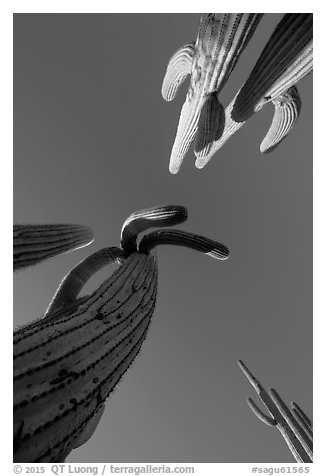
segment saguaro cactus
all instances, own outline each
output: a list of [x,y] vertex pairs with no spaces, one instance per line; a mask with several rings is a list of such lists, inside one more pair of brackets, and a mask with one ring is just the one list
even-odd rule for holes
[[220,13],[206,13],[201,16],[199,30],[196,42],[181,47],[171,58],[168,64],[162,87],[162,96],[167,101],[173,100],[181,84],[189,73],[190,83],[186,99],[181,112],[177,132],[170,159],[170,172],[176,174],[196,134],[195,152],[199,157],[208,155],[213,143],[220,138],[224,129],[224,109],[219,101],[218,96],[236,64],[241,54],[247,45],[263,15],[262,14]]
[[240,359],[238,363],[241,369],[252,385],[269,411],[271,416],[265,415],[252,399],[248,397],[248,404],[256,416],[267,425],[276,427],[280,432],[297,462],[312,462],[313,454],[312,431],[312,422],[296,403],[292,401],[292,412],[286,405],[274,388],[268,393]]
[[36,264],[51,257],[85,246],[91,243],[94,239],[92,230],[88,227],[80,225],[63,224],[37,225],[14,225],[13,230],[13,267],[14,271]]
[[[63,280],[44,318],[19,329],[14,333],[14,460],[18,462],[62,462],[72,449],[84,443],[93,433],[104,410],[104,402],[136,357],[146,336],[155,305],[157,286],[157,264],[151,249],[160,244],[173,244],[187,246],[203,252],[212,257],[223,260],[230,254],[225,246],[201,236],[177,230],[158,230],[138,239],[138,235],[151,227],[174,225],[187,219],[186,209],[179,206],[157,207],[133,214],[123,225],[121,235],[121,247],[104,249],[96,252],[77,265]],[[78,298],[81,289],[94,272],[111,262],[118,262],[121,266],[90,295]]]
[[197,154],[196,167],[203,168],[213,156],[236,131],[256,112],[269,102],[273,102],[275,109],[272,124],[260,147],[261,152],[268,152],[272,150],[283,140],[293,127],[300,113],[301,105],[299,94],[295,86],[301,79],[312,71],[313,63],[313,19],[312,14],[305,14],[285,14],[277,26],[255,65],[249,77],[225,110],[225,126],[223,134],[212,144],[207,154]]

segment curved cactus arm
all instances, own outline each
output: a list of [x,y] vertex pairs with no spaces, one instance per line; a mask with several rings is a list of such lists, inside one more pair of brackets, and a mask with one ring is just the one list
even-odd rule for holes
[[57,311],[76,301],[79,294],[86,283],[94,274],[105,266],[112,263],[121,263],[125,258],[125,252],[120,248],[112,247],[102,249],[94,253],[82,261],[76,266],[64,277],[57,290],[45,313],[44,318],[49,318],[54,319],[61,315],[53,314]]
[[194,42],[183,46],[176,51],[171,58],[168,64],[165,75],[163,80],[161,92],[162,96],[165,101],[172,101],[175,97],[181,85],[185,79],[187,75],[189,75],[191,71],[191,67],[195,51]]
[[148,254],[156,246],[164,244],[182,246],[191,248],[204,253],[207,255],[216,259],[223,260],[227,259],[229,255],[229,251],[227,247],[220,243],[214,241],[202,236],[179,230],[159,230],[148,234],[141,239],[139,246],[139,252]]
[[286,14],[279,23],[259,58],[253,70],[248,79],[236,94],[225,110],[225,127],[222,136],[212,144],[207,154],[201,154],[196,161],[196,167],[200,169],[204,167],[221,147],[242,127],[251,116],[269,102],[275,100],[312,71],[313,64],[312,27],[312,14]]
[[200,110],[193,111],[192,104],[186,101],[183,105],[181,111],[175,139],[172,149],[171,153],[169,166],[169,170],[171,174],[177,174],[188,151],[192,143],[197,132],[197,127],[199,119],[200,114]]
[[42,261],[57,255],[79,248],[83,247],[91,243],[94,239],[93,232],[88,226],[65,224],[37,225],[14,225],[13,230],[13,267],[14,271],[30,266],[34,265]]
[[[172,174],[176,174],[179,170],[184,158],[190,147],[198,130],[199,136],[196,146],[196,150],[199,154],[208,153],[210,149],[210,143],[219,138],[222,133],[221,129],[223,122],[218,125],[217,118],[223,118],[223,108],[217,97],[238,61],[240,55],[246,47],[256,28],[263,14],[251,14],[231,13],[225,14],[215,13],[206,13],[201,16],[199,29],[195,45],[191,68],[190,83],[186,99],[181,111],[175,139],[171,152],[169,169]],[[208,99],[212,93],[216,93],[212,101],[207,103]],[[209,106],[207,110],[202,113],[202,108]],[[207,112],[212,109],[211,113]]]
[[292,412],[297,418],[299,422],[305,429],[308,434],[312,439],[313,436],[313,425],[311,420],[310,419],[296,402],[291,402]]
[[214,141],[217,141],[223,134],[225,123],[225,115],[224,108],[219,101],[216,93],[211,93],[206,100],[202,108],[198,124],[198,129],[196,137],[195,150],[196,157],[206,156],[209,152]]
[[248,404],[251,409],[256,416],[263,422],[269,426],[275,426],[276,424],[276,422],[274,418],[265,414],[251,398],[248,398],[247,401]]
[[260,146],[260,151],[263,153],[271,152],[273,150],[283,141],[294,126],[300,113],[301,107],[301,100],[297,88],[293,85],[292,87],[272,101],[275,108],[272,123],[267,133]]
[[[287,418],[285,418],[285,405],[283,401],[281,409],[281,401],[278,395],[275,391],[271,389],[271,395],[267,392],[257,379],[253,375],[246,365],[240,360],[237,361],[241,369],[249,381],[253,386],[261,399],[264,403],[271,414],[276,424],[274,425],[279,430],[290,450],[297,462],[312,462],[312,453],[306,443],[303,444],[302,432],[297,431],[295,424],[290,425]],[[265,416],[256,405],[252,405],[253,401],[250,399],[251,403],[250,407],[254,412],[258,418],[268,425],[268,418],[265,422]],[[294,420],[293,415],[291,420]]]
[[311,459],[313,458],[313,446],[311,438],[307,434],[302,428],[301,426],[294,417],[289,409],[280,396],[276,390],[272,388],[270,391],[271,396],[273,400],[281,414],[288,424],[295,435],[297,439],[301,444]]
[[121,246],[127,254],[137,251],[137,243],[138,235],[150,228],[164,226],[172,226],[184,222],[187,218],[187,211],[186,207],[170,205],[172,206],[153,207],[135,212],[128,217],[123,224],[121,231]]

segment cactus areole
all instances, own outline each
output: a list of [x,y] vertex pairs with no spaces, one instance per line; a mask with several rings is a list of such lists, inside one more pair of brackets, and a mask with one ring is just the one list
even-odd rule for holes
[[[201,236],[173,229],[161,229],[147,234],[139,240],[139,234],[152,227],[172,226],[187,219],[187,210],[180,206],[167,206],[148,209],[132,214],[124,223],[121,234],[121,247],[109,248],[98,251],[77,265],[62,281],[43,319],[31,323],[14,332],[14,462],[62,462],[73,449],[83,444],[92,436],[103,413],[105,401],[136,357],[146,336],[155,305],[157,289],[157,262],[151,250],[159,244],[183,245],[203,252],[212,257],[223,260],[228,257],[228,249],[223,245]],[[118,269],[89,296],[78,297],[83,286],[94,273],[105,265],[113,262],[120,263]]]

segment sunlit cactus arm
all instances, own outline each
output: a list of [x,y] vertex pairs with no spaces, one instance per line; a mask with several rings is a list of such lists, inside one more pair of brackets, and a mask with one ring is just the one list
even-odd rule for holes
[[248,404],[257,417],[266,424],[270,426],[275,426],[280,432],[297,462],[312,462],[312,441],[305,432],[289,409],[281,399],[275,390],[271,389],[270,393],[268,393],[243,362],[239,359],[238,363],[241,369],[269,411],[271,416],[265,415],[254,402],[251,398],[248,399]]
[[265,153],[270,152],[284,139],[294,126],[300,113],[301,107],[301,102],[299,94],[296,87],[292,85],[292,87],[272,101],[274,105],[274,114],[271,126],[260,146],[260,152]]
[[[157,261],[150,249],[160,244],[160,240],[149,234],[148,246],[138,235],[161,220],[161,224],[169,225],[184,221],[187,215],[185,207],[168,206],[151,208],[133,214],[124,224],[124,228],[131,226],[130,230],[121,242],[130,248],[130,242],[136,243],[136,250],[128,251],[123,248],[112,248],[98,251],[77,265],[62,282],[45,318],[20,328],[14,335],[14,462],[62,462],[73,449],[85,443],[93,434],[104,410],[104,402],[114,389],[137,355],[147,334],[155,306],[158,281]],[[227,248],[217,242],[189,233],[171,229],[171,236],[161,242],[189,246],[216,258],[228,254]],[[118,262],[119,268],[89,296],[78,297],[86,281],[101,267],[111,262]]]
[[219,101],[216,93],[211,93],[206,100],[201,110],[196,138],[195,147],[194,146],[195,154],[199,157],[204,156],[208,154],[212,144],[222,136],[225,125],[225,112],[223,106]]
[[169,61],[163,81],[161,93],[164,100],[169,101],[174,99],[181,85],[187,76],[191,73],[191,69],[194,53],[194,43],[190,43],[192,44],[185,45],[176,51]]
[[[194,49],[187,57],[187,69],[182,70],[188,74],[190,60],[192,59],[190,75],[190,83],[186,99],[181,111],[177,131],[170,158],[170,172],[174,174],[178,172],[184,158],[197,133],[195,149],[198,154],[208,153],[212,143],[220,137],[223,131],[224,121],[224,109],[219,100],[218,96],[253,34],[263,14],[222,13],[206,13],[201,16],[199,29]],[[171,59],[163,83],[162,94],[165,99],[169,97],[167,91],[169,91],[167,79],[175,55],[178,59],[178,51]]]
[[232,135],[256,112],[269,102],[276,101],[302,79],[312,71],[313,63],[313,29],[312,14],[286,14],[278,24],[260,56],[248,79],[240,89],[225,110],[225,127],[222,137],[215,141],[206,155],[197,153],[196,168],[203,168]]
[[13,267],[14,271],[30,266],[34,265],[42,261],[57,255],[79,248],[83,247],[91,243],[94,239],[92,230],[88,227],[80,225],[60,224],[51,224],[49,225],[14,225],[13,230]]

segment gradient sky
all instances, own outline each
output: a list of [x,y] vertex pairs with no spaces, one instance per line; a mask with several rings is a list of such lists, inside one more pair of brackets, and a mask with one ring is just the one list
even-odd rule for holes
[[[236,364],[240,357],[266,388],[274,387],[288,404],[293,399],[312,417],[312,74],[298,84],[303,106],[298,123],[287,139],[273,153],[263,156],[258,149],[271,121],[274,108],[267,106],[254,116],[215,156],[203,170],[195,169],[192,149],[188,154],[178,175],[172,176],[168,171],[169,158],[181,109],[188,86],[187,81],[173,102],[164,103],[160,91],[167,62],[176,49],[196,38],[200,14],[14,14],[14,223],[77,223],[92,226],[96,240],[88,247],[58,257],[14,275],[14,325],[23,324],[42,315],[63,276],[82,259],[101,247],[118,245],[121,226],[126,217],[135,210],[155,205],[178,204],[188,207],[189,220],[179,228],[205,235],[227,245],[232,253],[228,261],[218,262],[192,250],[169,246],[158,248],[159,268],[158,301],[148,336],[138,357],[107,401],[105,413],[95,434],[88,443],[70,454],[66,462],[269,462],[294,462],[292,456],[278,431],[265,425],[254,416],[246,402],[248,396],[259,399]],[[221,95],[225,107],[248,75],[282,14],[266,14]],[[86,294],[112,273],[113,267],[100,271],[85,288]]]

